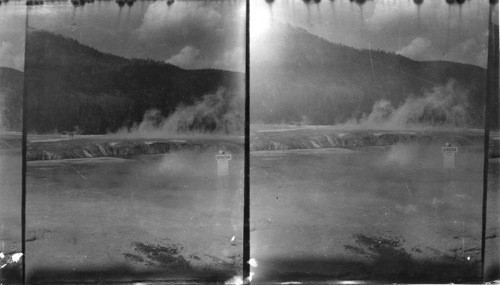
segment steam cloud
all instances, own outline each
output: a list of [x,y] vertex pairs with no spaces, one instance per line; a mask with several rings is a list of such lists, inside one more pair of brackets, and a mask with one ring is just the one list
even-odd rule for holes
[[458,127],[467,127],[469,116],[468,114],[470,107],[466,90],[457,86],[456,81],[451,80],[444,86],[435,87],[430,91],[425,92],[423,97],[408,97],[401,106],[395,107],[389,100],[383,99],[378,101],[374,104],[370,114],[365,114],[358,120],[350,120],[346,125],[350,126],[357,125],[364,128],[373,128],[396,129],[411,126],[435,126]]
[[201,100],[190,106],[178,106],[173,114],[165,118],[158,109],[151,109],[145,112],[142,122],[133,126],[132,128],[119,131],[119,133],[132,133],[140,135],[190,134],[199,133],[221,134],[242,135],[244,124],[244,102],[242,96],[228,92],[225,88],[219,88],[216,93],[204,95]]

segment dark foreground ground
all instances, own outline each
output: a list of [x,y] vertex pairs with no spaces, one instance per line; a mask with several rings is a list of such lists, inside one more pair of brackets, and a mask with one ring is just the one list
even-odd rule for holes
[[[192,148],[192,144],[203,146],[205,142],[195,143],[177,140],[171,144],[190,144],[185,150],[181,147],[164,154],[152,154],[128,153],[122,156],[36,161],[29,162],[27,172],[27,276],[29,281],[43,283],[51,281],[139,280],[164,279],[171,280],[193,278],[209,281],[222,281],[241,273],[242,260],[243,190],[242,153],[234,152],[228,177],[218,177],[215,155],[221,145],[229,149],[241,147],[237,141],[218,145],[212,141],[209,146]],[[77,147],[92,142],[87,138],[81,143],[77,137],[69,143]],[[71,150],[67,145],[59,148],[53,145],[61,141],[46,141],[48,148]],[[147,140],[138,143],[148,146],[154,144]],[[116,146],[113,141],[105,142]],[[122,145],[132,143],[121,141]]]
[[[255,284],[269,282],[335,280],[367,280],[383,282],[479,282],[483,143],[481,131],[448,132],[444,131],[407,132],[347,131],[307,127],[290,130],[276,129],[260,131],[253,129],[251,163],[251,254],[260,264],[253,269]],[[242,140],[184,139],[123,139],[100,137],[52,138],[34,139],[28,146],[28,194],[27,265],[29,280],[43,283],[49,280],[140,280],[170,278],[203,278],[220,281],[240,273],[242,246]],[[498,231],[498,159],[491,159],[488,234],[489,267],[497,267]],[[228,181],[220,180],[215,175],[214,154],[222,147],[235,154]],[[444,171],[441,148],[446,141],[459,146],[455,170]]]
[[[483,159],[481,132],[426,132],[420,135],[414,132],[352,132],[315,129],[281,130],[254,131],[253,149],[272,149],[251,152],[251,256],[258,261],[258,267],[253,268],[256,283],[267,282],[335,280],[358,280],[382,282],[411,282],[425,283],[480,282],[481,221],[482,199]],[[455,169],[444,171],[441,148],[446,140],[459,146]],[[498,261],[494,243],[498,245],[498,220],[491,209],[488,229],[489,255]],[[498,208],[498,178],[490,187],[490,206]],[[322,148],[321,141],[325,145],[337,145],[343,148]],[[498,177],[498,167],[491,167],[492,175]],[[493,166],[498,164],[492,160]]]
[[4,259],[0,258],[0,266],[7,264],[4,268],[0,269],[0,283],[21,281],[21,263],[12,263],[10,258],[13,254],[21,252],[21,244],[22,240],[21,231],[21,204],[22,190],[21,186],[22,172],[21,137],[21,133],[0,133],[0,250],[4,255]]

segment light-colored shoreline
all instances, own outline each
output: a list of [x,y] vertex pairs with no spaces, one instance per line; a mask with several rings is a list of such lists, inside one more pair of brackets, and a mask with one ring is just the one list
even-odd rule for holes
[[299,149],[277,150],[268,150],[250,151],[251,156],[265,156],[270,155],[291,154],[310,154],[333,153],[337,153],[341,154],[350,153],[355,153],[356,151],[354,150],[342,148],[323,148],[319,149]]

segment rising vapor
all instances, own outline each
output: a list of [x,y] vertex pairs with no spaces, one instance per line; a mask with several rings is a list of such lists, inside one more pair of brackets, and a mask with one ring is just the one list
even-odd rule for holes
[[391,101],[384,99],[379,100],[374,103],[370,114],[365,114],[359,119],[351,119],[346,124],[347,126],[378,129],[399,129],[409,127],[451,127],[464,128],[469,127],[470,111],[471,107],[468,98],[468,91],[464,88],[459,86],[455,80],[449,80],[446,85],[434,87],[432,90],[425,92],[422,97],[408,97],[399,107],[394,107]]
[[238,135],[243,135],[244,119],[244,100],[243,96],[229,92],[224,88],[220,87],[215,93],[204,95],[200,100],[189,106],[181,105],[177,107],[174,113],[166,117],[157,109],[151,109],[145,112],[143,119],[139,124],[135,124],[130,128],[123,128],[117,133],[122,134],[132,134],[140,136],[186,134],[215,134]]

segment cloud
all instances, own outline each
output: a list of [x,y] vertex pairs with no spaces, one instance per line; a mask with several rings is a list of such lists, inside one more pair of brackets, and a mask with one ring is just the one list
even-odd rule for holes
[[21,46],[17,47],[9,41],[4,41],[0,43],[0,66],[4,66],[14,68],[20,70],[24,70],[24,48],[21,48]]
[[237,5],[230,2],[221,3],[213,1],[190,1],[177,3],[168,7],[163,1],[150,4],[139,27],[133,31],[139,42],[147,45],[144,49],[150,54],[161,55],[161,60],[187,69],[210,68],[216,68],[243,71],[244,61],[244,56],[239,59],[242,49],[234,48],[236,46],[241,46],[244,42],[244,18],[239,15],[239,8],[244,2],[239,0]]
[[234,71],[238,71],[243,72],[245,65],[245,51],[243,47],[237,46],[237,47],[225,51],[220,58],[215,61],[213,65],[217,68],[222,69]]
[[445,53],[444,58],[446,60],[453,60],[466,63],[470,63],[475,64],[481,66],[486,66],[488,50],[487,47],[487,34],[485,38],[479,40],[472,38],[466,39],[458,44],[454,45]]
[[166,60],[165,62],[184,68],[188,69],[211,68],[243,72],[245,65],[245,51],[243,47],[239,46],[226,50],[221,53],[219,57],[212,61],[203,58],[201,49],[191,45],[189,45],[184,47],[177,53]]
[[218,28],[222,22],[222,15],[211,7],[202,5],[202,3],[190,4],[190,7],[178,7],[178,5],[167,6],[162,2],[157,2],[149,5],[148,9],[144,16],[142,25],[137,30],[141,39],[149,39],[154,37],[159,33],[172,33],[177,34],[183,30],[187,33],[186,29],[205,30],[210,30]]
[[11,49],[12,49],[12,43],[4,41],[4,42],[1,43],[0,48],[0,58],[3,58],[7,52]]
[[198,57],[200,53],[200,49],[197,48],[192,46],[185,46],[185,47],[181,49],[179,53],[169,58],[166,62],[170,63],[177,66],[184,68],[193,68],[197,65]]
[[475,40],[471,38],[469,38],[464,41],[452,46],[447,52],[445,57],[450,58],[458,58],[462,57],[466,55],[473,49],[477,46],[477,44]]
[[414,59],[419,59],[421,58],[423,53],[430,48],[431,44],[430,40],[422,37],[418,37],[414,39],[413,39],[410,44],[402,48],[396,52],[397,54]]

